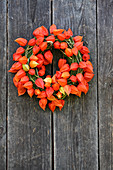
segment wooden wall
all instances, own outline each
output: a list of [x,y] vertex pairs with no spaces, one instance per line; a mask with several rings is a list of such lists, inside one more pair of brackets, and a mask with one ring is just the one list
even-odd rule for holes
[[[0,79],[0,170],[113,170],[113,165],[113,101],[113,0],[25,0],[1,0],[0,3]],[[60,28],[68,29],[70,27],[75,35],[79,34],[84,36],[84,40],[88,42],[88,46],[91,52],[91,58],[94,68],[95,76],[90,84],[90,89],[87,95],[82,95],[81,99],[74,97],[67,98],[65,105],[60,113],[58,109],[52,114],[48,108],[45,112],[41,110],[36,99],[31,99],[26,95],[18,97],[16,88],[14,86],[12,81],[13,75],[7,73],[12,64],[12,55],[18,46],[14,41],[18,37],[25,37],[28,39],[32,37],[32,31],[39,26],[43,25],[48,28],[53,23],[55,24]],[[57,66],[57,59],[55,58],[52,70],[50,65],[48,69],[50,74],[56,70]]]

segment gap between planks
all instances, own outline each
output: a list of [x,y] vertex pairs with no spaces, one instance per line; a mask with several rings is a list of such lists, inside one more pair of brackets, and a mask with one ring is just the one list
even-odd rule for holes
[[[52,161],[52,167],[51,165],[52,169],[53,170],[54,170],[54,116],[52,112],[51,113],[51,132],[52,146],[52,155],[51,160],[52,158],[51,163]],[[50,24],[52,25],[53,23],[53,0],[51,0],[50,3],[50,7],[51,13],[50,11],[51,18],[50,16],[51,20]],[[53,62],[51,65],[51,75],[53,75]]]
[[98,56],[99,58],[98,51],[98,0],[96,0],[96,47],[97,61],[97,122],[98,128],[97,126],[98,130],[98,170],[100,170],[100,146],[99,142],[100,144],[99,137],[99,95],[98,82],[99,82],[98,77],[98,70],[99,72],[98,67],[99,60]]
[[8,170],[8,0],[6,0],[6,170]]

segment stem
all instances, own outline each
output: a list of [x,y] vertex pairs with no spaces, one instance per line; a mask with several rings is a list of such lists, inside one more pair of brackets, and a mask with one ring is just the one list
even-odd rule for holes
[[36,67],[36,72],[37,76],[39,76],[38,73],[38,69]]
[[35,83],[35,80],[31,78],[33,77],[30,76],[30,80],[34,81],[32,82]]
[[[60,49],[59,49],[64,55],[65,56],[67,57],[67,55]],[[72,60],[72,57],[68,57],[69,58]]]
[[78,50],[78,54],[80,58],[80,61],[82,61],[82,57],[79,51]]
[[76,57],[78,64],[79,62],[78,56],[77,55]]
[[26,54],[28,55],[31,51],[31,50]]
[[66,56],[66,55],[63,51],[59,49],[62,53]]
[[36,77],[41,78],[37,75],[33,75]]
[[72,47],[68,41],[66,40],[65,40],[67,44],[68,44],[71,49]]
[[53,42],[51,41],[47,41],[48,44],[49,42],[52,46]]
[[[32,46],[29,48],[29,46],[27,46],[26,50],[25,50],[25,55],[27,57],[27,55],[30,53],[32,48],[34,47]],[[30,50],[30,51],[29,50]]]
[[71,35],[70,40],[72,43],[70,44],[74,45],[74,41],[72,37]]
[[59,39],[55,38],[56,41],[59,41]]
[[72,63],[74,63],[74,57],[72,57]]
[[27,58],[28,51],[28,45],[25,51],[25,55]]
[[32,49],[33,47],[32,45],[29,49],[28,47],[28,50]]
[[68,95],[66,94],[61,98],[63,99]]

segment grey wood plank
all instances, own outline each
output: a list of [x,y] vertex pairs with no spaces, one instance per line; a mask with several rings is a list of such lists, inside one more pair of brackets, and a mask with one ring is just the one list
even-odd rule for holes
[[[96,37],[96,0],[84,0],[86,1],[81,0],[77,1],[78,0],[53,0],[53,23],[57,25],[59,29],[60,28],[64,28],[66,29],[71,28],[75,35],[79,34],[84,36],[84,40],[88,42],[88,46],[91,52],[91,60],[93,64],[94,68],[95,76],[93,80],[90,84],[91,86],[87,95],[82,95],[81,99],[76,97],[72,97],[66,100],[64,107],[60,113],[58,109],[54,114],[54,169],[57,170],[61,169],[64,170],[98,170],[98,126],[97,119],[98,121],[97,106],[97,70]],[[54,71],[57,69],[54,63]]]
[[98,19],[98,83],[99,109],[99,149],[100,157],[99,155],[100,161],[100,169],[103,170],[112,170],[113,168],[113,1],[109,0],[108,1],[104,0],[97,0],[98,4],[97,9],[98,9],[97,13]]
[[[46,170],[51,169],[51,113],[48,108],[45,112],[41,110],[38,104],[38,100],[35,98],[30,99],[27,94],[23,96],[18,97],[16,88],[14,86],[12,81],[13,77],[10,73],[8,78],[8,170]],[[39,26],[43,25],[48,27],[50,22],[50,6],[49,1],[41,0],[25,0],[27,1],[19,0],[9,0],[8,3],[9,11],[8,9],[9,19],[9,31],[8,33],[9,37],[8,41],[9,63],[9,69],[12,64],[12,55],[14,51],[19,46],[13,41],[18,37],[26,37],[28,40],[32,35],[32,31]]]
[[5,170],[6,168],[6,65],[7,61],[6,52],[6,46],[7,42],[6,35],[6,10],[7,12],[6,5],[6,0],[2,1],[0,1],[0,170]]

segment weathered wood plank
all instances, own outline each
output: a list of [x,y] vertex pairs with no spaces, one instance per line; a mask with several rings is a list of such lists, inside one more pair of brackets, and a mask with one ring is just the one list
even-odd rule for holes
[[6,0],[2,1],[0,1],[0,170],[5,170],[6,168],[6,65],[7,61],[6,56],[6,46],[7,42],[6,37],[6,10],[7,12],[6,4]]
[[98,83],[99,91],[98,89],[99,103],[99,142],[100,164],[100,169],[105,170],[112,170],[113,168],[113,1],[111,0],[105,1],[107,0],[98,0],[98,4],[97,9],[98,9],[97,13],[98,19]]
[[[60,169],[71,170],[89,170],[93,169],[94,170],[98,169],[98,128],[97,121],[98,117],[97,112],[97,66],[96,43],[96,0],[89,1],[89,0],[82,1],[72,0],[53,0],[53,23],[57,25],[60,28],[64,28],[66,29],[71,28],[75,35],[79,34],[80,35],[84,35],[84,40],[88,42],[88,46],[91,52],[91,60],[94,66],[95,77],[91,83],[90,89],[87,95],[83,95],[80,99],[76,97],[72,97],[66,100],[65,105],[62,112],[56,111],[54,114],[54,167],[56,170]],[[56,68],[54,65],[54,72]]]
[[[46,170],[51,169],[51,113],[49,109],[45,112],[41,110],[38,104],[38,100],[36,98],[30,99],[27,94],[23,96],[19,97],[17,95],[17,91],[13,84],[12,80],[13,76],[9,73],[8,86],[8,169],[11,170],[39,170]],[[9,68],[12,64],[12,55],[17,46],[14,41],[17,37],[27,37],[28,39],[32,36],[31,32],[39,26],[44,25],[47,27],[49,26],[50,18],[49,11],[50,13],[50,6],[49,1],[41,0],[25,0],[27,1],[19,0],[8,0],[9,14],[9,30],[8,35],[9,33],[8,45],[9,51],[8,49],[9,55]]]

